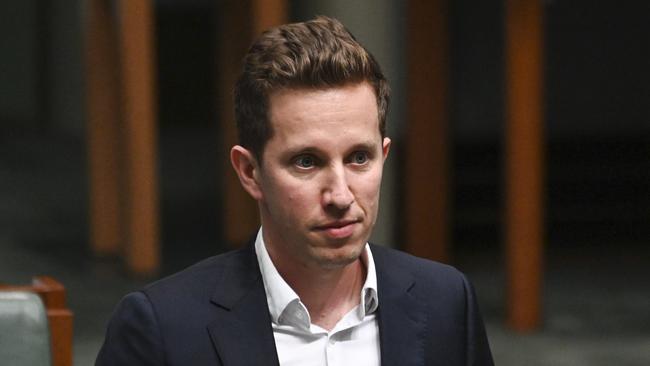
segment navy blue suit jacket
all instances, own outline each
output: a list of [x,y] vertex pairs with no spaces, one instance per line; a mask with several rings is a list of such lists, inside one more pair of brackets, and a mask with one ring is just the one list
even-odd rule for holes
[[[214,365],[278,365],[278,361],[264,287],[253,245],[246,248],[209,258],[185,270],[128,295],[118,305],[109,323],[105,340],[95,365]],[[377,273],[379,306],[378,317],[382,365],[435,365],[446,366],[493,365],[492,359],[483,324],[471,286],[463,275],[452,267],[419,258],[388,248],[371,246]]]

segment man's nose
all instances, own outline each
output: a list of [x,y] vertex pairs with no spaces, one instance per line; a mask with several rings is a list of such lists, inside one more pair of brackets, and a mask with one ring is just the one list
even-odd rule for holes
[[348,209],[354,201],[354,195],[350,189],[348,180],[346,176],[346,173],[343,167],[338,167],[332,169],[323,192],[323,203],[325,207],[333,207],[342,210]]

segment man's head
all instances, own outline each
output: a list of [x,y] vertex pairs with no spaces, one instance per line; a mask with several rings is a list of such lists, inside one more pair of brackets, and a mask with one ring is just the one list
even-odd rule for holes
[[283,276],[298,269],[341,268],[357,260],[373,228],[377,215],[383,164],[390,148],[390,139],[384,136],[385,115],[388,102],[388,88],[376,62],[339,22],[325,17],[310,22],[283,26],[263,34],[246,58],[245,69],[236,89],[236,107],[241,144],[231,148],[231,162],[245,190],[258,202],[266,247],[277,268]]
[[338,20],[325,17],[319,17],[310,21],[284,25],[269,30],[262,34],[249,50],[244,60],[243,70],[235,87],[235,111],[240,145],[253,152],[258,160],[262,160],[264,148],[268,139],[274,134],[269,119],[269,97],[273,92],[285,89],[320,89],[365,82],[372,86],[377,104],[380,134],[384,138],[387,111],[389,103],[389,87],[379,65],[373,57]]

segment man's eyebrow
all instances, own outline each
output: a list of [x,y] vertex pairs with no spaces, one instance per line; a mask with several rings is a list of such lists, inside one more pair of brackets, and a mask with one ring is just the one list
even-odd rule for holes
[[287,149],[283,155],[290,156],[294,156],[307,153],[313,153],[318,154],[323,152],[323,150],[318,148],[318,147],[310,145],[296,145],[298,146],[291,147]]
[[354,145],[353,146],[351,150],[355,151],[358,150],[372,150],[376,149],[378,145],[376,141],[372,140],[368,140],[356,144]]
[[[290,157],[296,156],[302,154],[310,154],[323,155],[327,153],[324,150],[318,147],[313,145],[306,145],[299,145],[292,147],[288,148],[283,155]],[[352,145],[347,152],[352,152],[361,150],[365,150],[372,151],[378,147],[378,143],[373,140],[365,140]]]

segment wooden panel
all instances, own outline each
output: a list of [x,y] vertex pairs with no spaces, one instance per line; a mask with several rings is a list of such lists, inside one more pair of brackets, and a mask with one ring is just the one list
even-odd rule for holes
[[120,183],[120,164],[122,147],[120,143],[119,72],[116,43],[116,25],[110,9],[109,2],[104,0],[89,0],[87,4],[85,27],[85,58],[88,162],[89,180],[89,206],[90,240],[93,253],[98,256],[117,255],[120,251],[122,238],[121,234]]
[[218,32],[219,50],[219,90],[220,98],[218,102],[222,136],[222,162],[221,167],[224,171],[224,183],[222,196],[224,201],[224,236],[227,242],[233,245],[240,245],[250,238],[259,226],[258,211],[257,204],[242,188],[236,175],[231,167],[229,159],[229,149],[237,143],[237,134],[234,113],[232,93],[233,87],[241,70],[242,60],[252,41],[261,31],[273,26],[287,22],[288,5],[286,0],[275,0],[271,1],[255,0],[241,1],[227,0],[220,9],[220,27]]
[[543,97],[542,74],[543,48],[542,7],[541,2],[537,0],[507,0],[506,5],[506,116],[507,120],[506,153],[506,234],[508,289],[507,301],[508,315],[508,324],[514,329],[520,331],[532,330],[539,326],[541,319],[541,312],[543,207],[543,135],[542,130],[543,116],[542,107]]
[[32,283],[32,287],[37,290],[37,291],[42,298],[46,307],[49,308],[65,308],[66,304],[66,292],[64,286],[59,282],[50,277],[44,276],[34,277]]
[[53,366],[67,366],[72,365],[73,351],[73,314],[66,306],[66,291],[63,285],[55,279],[45,276],[34,277],[30,290],[38,293],[42,299],[46,309],[51,336],[51,347]]
[[416,255],[440,261],[448,261],[449,223],[449,188],[448,183],[449,171],[448,134],[447,130],[448,120],[449,48],[447,24],[448,12],[448,3],[444,0],[427,1],[423,0],[410,0],[408,4],[408,108],[407,129],[404,156],[405,175],[404,186],[405,213],[404,217],[405,237],[404,249]]
[[52,366],[71,366],[73,358],[73,315],[71,311],[67,309],[48,309],[47,314],[51,335]]
[[127,264],[131,272],[141,275],[153,275],[158,271],[160,263],[158,193],[156,156],[157,132],[154,57],[154,19],[152,0],[119,0],[119,31],[122,77],[122,97],[124,120],[126,202],[125,206],[126,214],[126,245],[125,252]]

